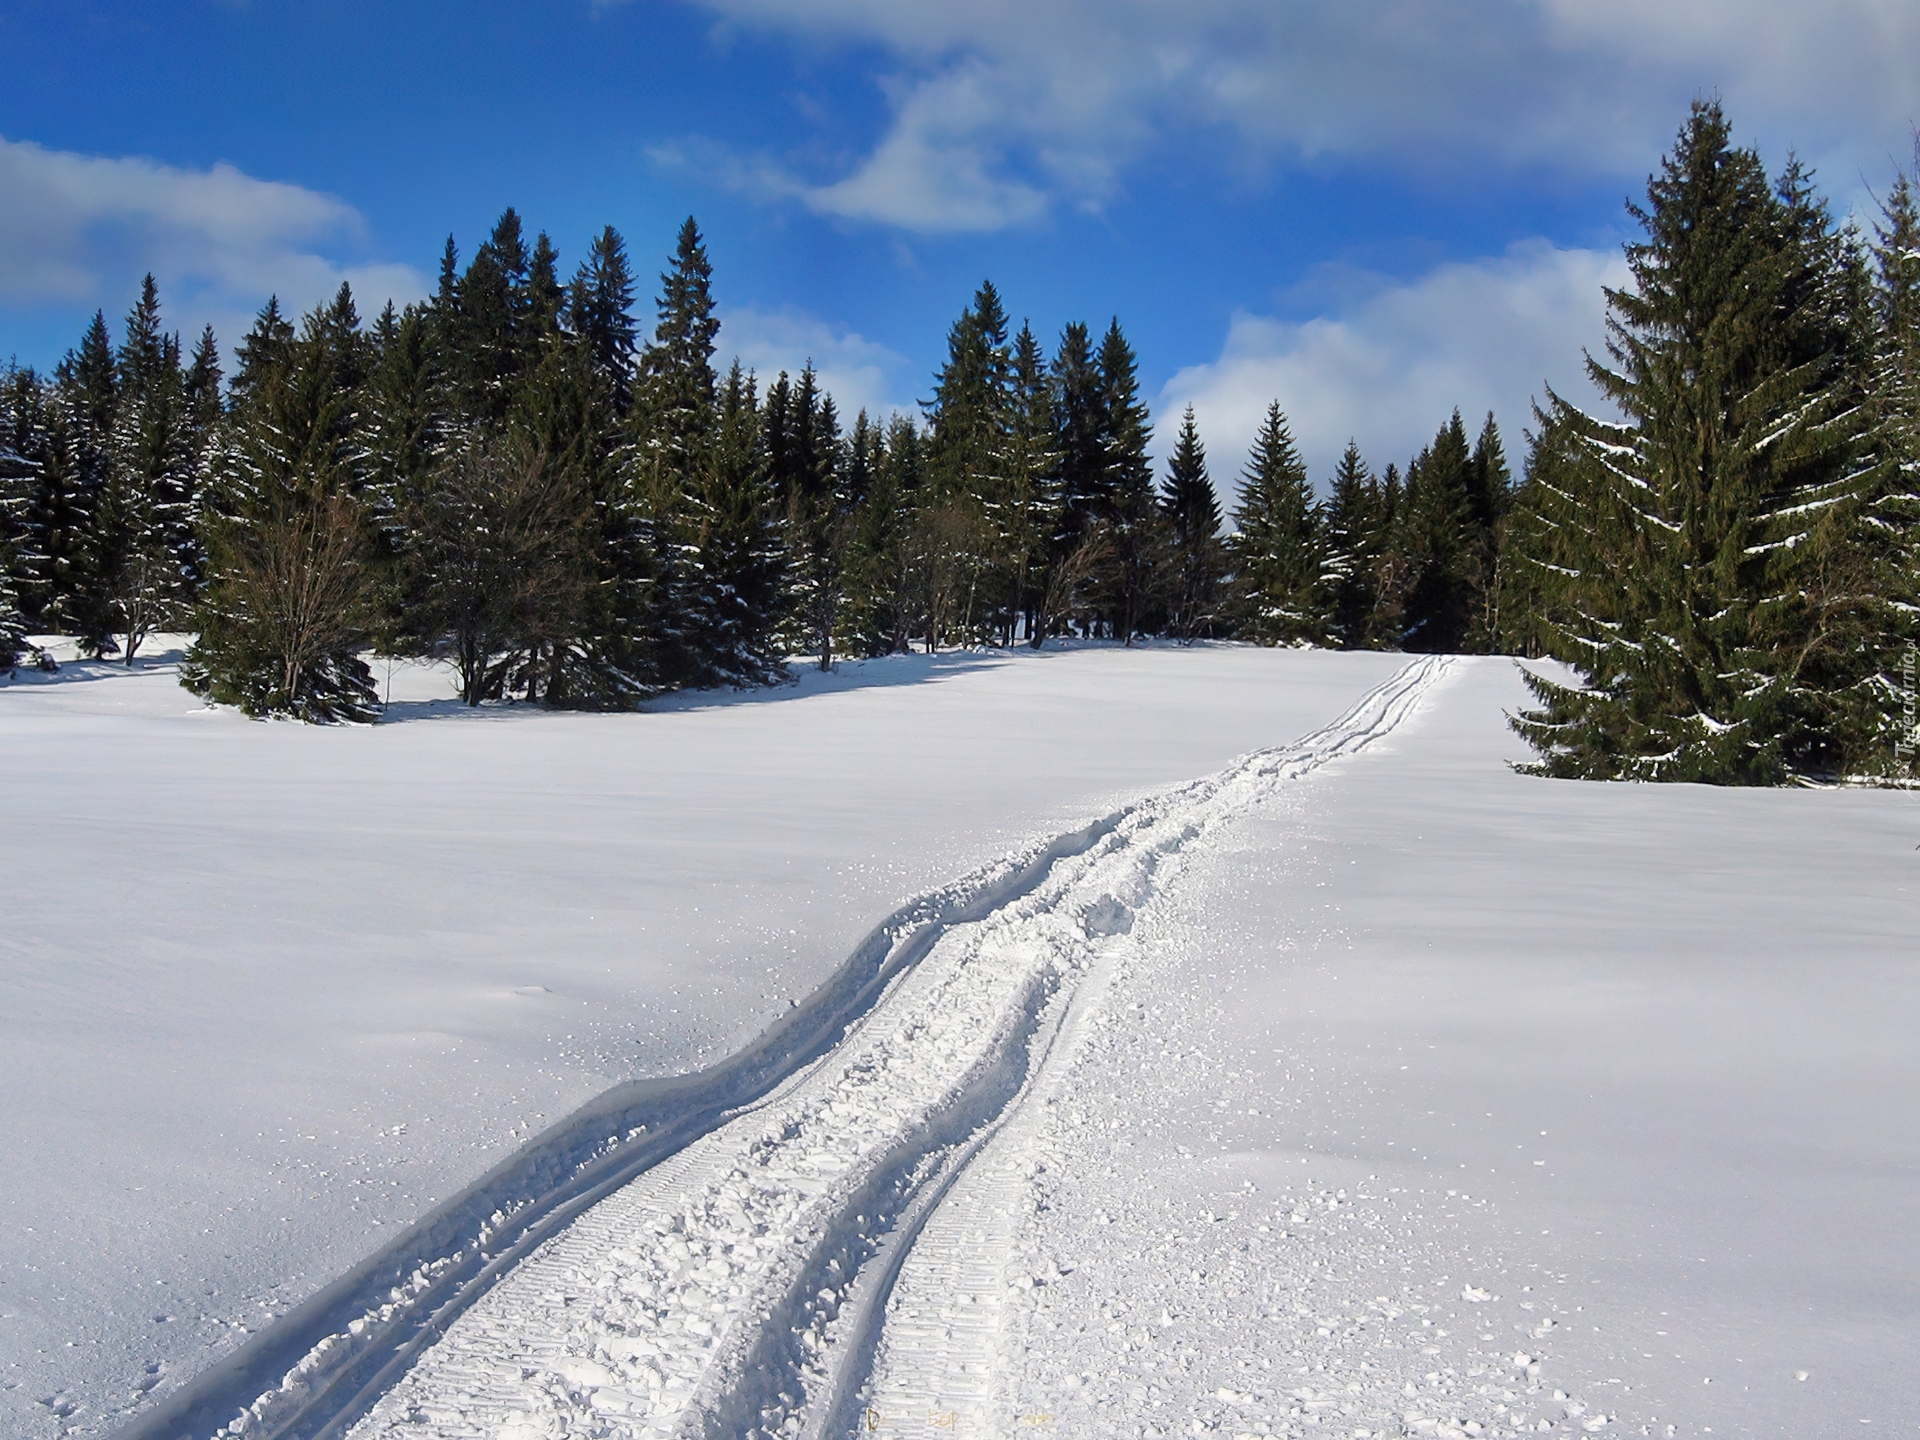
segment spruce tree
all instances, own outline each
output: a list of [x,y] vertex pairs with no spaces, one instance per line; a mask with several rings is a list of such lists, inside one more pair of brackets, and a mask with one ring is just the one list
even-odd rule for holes
[[1078,539],[1104,524],[1110,504],[1102,384],[1088,328],[1079,321],[1065,325],[1052,363],[1054,400],[1056,405],[1055,446],[1060,459],[1056,487],[1060,504],[1055,552],[1071,548]]
[[373,578],[363,508],[364,457],[353,426],[358,397],[341,381],[342,346],[326,310],[313,313],[298,338],[284,338],[277,306],[269,306],[242,351],[243,396],[219,434],[200,517],[208,571],[197,612],[199,632],[181,668],[183,686],[257,717],[282,714],[314,722],[373,720],[378,699],[370,672],[359,653],[370,633]]
[[775,478],[785,497],[795,647],[815,651],[822,672],[832,669],[834,635],[839,625],[856,522],[854,498],[844,481],[843,449],[834,401],[820,389],[810,362],[804,369],[786,413],[786,432],[780,469]]
[[48,450],[42,468],[35,527],[48,562],[37,605],[55,633],[76,636],[81,653],[102,654],[112,650],[113,610],[108,594],[100,526],[102,500],[108,481],[111,446],[119,400],[118,371],[102,313],[96,312],[77,350],[68,352],[54,373],[57,402],[49,415]]
[[1235,530],[1228,543],[1233,573],[1233,607],[1239,635],[1262,645],[1320,644],[1327,639],[1328,625],[1319,583],[1322,570],[1321,543],[1312,488],[1278,401],[1274,401],[1252,445],[1233,517]]
[[1890,771],[1909,777],[1920,771],[1920,728],[1912,657],[1918,639],[1912,617],[1920,612],[1920,196],[1916,196],[1915,173],[1920,173],[1920,141],[1916,141],[1916,172],[1899,172],[1875,226],[1872,309],[1877,323],[1872,363],[1871,401],[1874,429],[1884,460],[1881,482],[1867,509],[1859,543],[1876,575],[1875,592],[1889,611],[1890,627],[1879,648],[1882,659],[1870,699],[1891,721]]
[[698,227],[690,215],[679,231],[672,267],[662,274],[654,336],[641,358],[645,435],[642,443],[651,448],[664,472],[685,481],[692,473],[712,433],[717,378],[712,365],[719,325],[711,292],[711,265]]
[[61,368],[61,378],[77,406],[76,420],[93,436],[104,437],[111,432],[116,411],[119,378],[109,331],[102,311],[96,311],[77,350],[70,353]]
[[1166,538],[1153,481],[1148,446],[1151,416],[1139,395],[1136,357],[1115,316],[1103,338],[1098,357],[1105,478],[1112,552],[1112,572],[1109,581],[1109,631],[1127,644],[1148,627],[1160,597]]
[[578,640],[591,581],[585,557],[590,517],[574,469],[521,433],[496,437],[478,430],[437,468],[415,526],[414,556],[422,579],[407,619],[424,641],[423,650],[453,661],[462,700],[470,706],[503,696],[517,669],[534,699],[536,684],[550,692],[564,684],[568,666],[555,656]]
[[1407,468],[1404,504],[1397,535],[1408,567],[1400,642],[1406,649],[1428,653],[1460,652],[1480,611],[1482,565],[1485,558],[1475,507],[1475,466],[1458,410]]
[[[971,642],[1005,630],[1005,612],[1011,608],[1025,509],[1019,478],[1011,472],[1012,370],[1007,317],[996,288],[986,280],[949,331],[947,358],[937,373],[932,398],[926,403],[928,488],[921,510],[929,581],[943,596],[933,607],[942,614],[959,613],[957,637]],[[945,601],[964,590],[965,600]]]
[[95,621],[98,565],[95,520],[104,463],[88,444],[77,397],[57,380],[45,396],[43,416],[21,523],[20,594],[29,620],[45,633],[90,637]]
[[1211,632],[1217,595],[1224,568],[1224,552],[1220,536],[1221,513],[1197,429],[1192,405],[1185,410],[1162,495],[1162,505],[1170,533],[1169,629],[1175,638],[1189,642]]
[[719,389],[714,438],[697,476],[696,511],[701,521],[690,537],[688,601],[692,610],[690,632],[701,637],[691,684],[744,686],[775,684],[788,673],[778,638],[779,623],[788,609],[788,555],[764,445],[754,378],[735,359]]
[[1060,507],[1057,483],[1059,459],[1054,420],[1056,398],[1052,376],[1042,349],[1029,324],[1024,323],[1012,345],[1009,372],[1009,412],[1005,469],[1010,507],[1005,537],[1013,569],[1005,644],[1014,643],[1016,626],[1023,627],[1028,643],[1037,645],[1043,636],[1040,617],[1046,571]]
[[19,605],[15,571],[14,545],[10,542],[0,542],[0,675],[12,674],[27,646],[26,622]]
[[1376,648],[1385,640],[1376,629],[1379,583],[1378,567],[1388,542],[1382,515],[1378,483],[1365,463],[1356,441],[1351,438],[1336,468],[1325,510],[1322,581],[1328,611],[1330,636],[1345,650]]
[[1495,652],[1533,660],[1548,655],[1555,629],[1572,617],[1560,604],[1566,587],[1553,556],[1567,553],[1571,542],[1557,533],[1561,518],[1576,514],[1571,496],[1579,490],[1580,447],[1570,425],[1536,408],[1536,428],[1528,433],[1528,448],[1520,483],[1514,493],[1501,544],[1497,606],[1499,622],[1492,646]]
[[148,633],[179,618],[190,600],[202,566],[193,522],[198,455],[193,414],[177,337],[162,332],[156,285],[148,274],[140,298],[127,318],[124,340],[115,365],[118,382],[113,429],[107,441],[106,470],[94,521],[102,598],[108,622],[121,637],[123,658],[129,667]]
[[27,572],[28,509],[42,445],[44,398],[37,375],[11,364],[0,375],[0,673],[11,673],[26,646],[27,622],[21,599]]
[[593,242],[588,256],[573,279],[568,298],[568,325],[579,343],[585,350],[593,370],[605,388],[616,417],[624,418],[632,406],[638,326],[630,312],[634,297],[634,283],[621,235],[609,224]]
[[622,480],[636,513],[645,553],[647,604],[645,629],[653,685],[672,686],[708,683],[708,677],[734,668],[722,651],[723,639],[702,630],[705,609],[698,594],[701,578],[693,567],[701,534],[711,522],[704,495],[714,441],[716,382],[712,361],[718,327],[711,291],[711,266],[697,226],[690,216],[680,229],[671,267],[661,275],[654,334],[638,361],[638,385],[628,423],[630,441]]
[[932,484],[942,499],[973,498],[984,503],[1002,487],[1011,417],[1011,357],[1008,346],[1008,321],[996,288],[986,280],[948,332],[947,358],[937,373],[932,398],[925,406],[928,424],[927,457]]
[[921,532],[920,513],[925,487],[920,434],[909,415],[895,414],[875,448],[871,483],[865,500],[856,513],[850,570],[848,628],[864,655],[875,656],[905,651],[921,622],[917,538]]
[[1877,471],[1863,445],[1865,375],[1858,261],[1792,165],[1775,191],[1753,151],[1734,147],[1718,104],[1699,102],[1649,187],[1647,207],[1629,207],[1646,237],[1626,247],[1633,285],[1608,293],[1610,365],[1589,359],[1591,378],[1627,419],[1617,424],[1580,413],[1555,396],[1549,413],[1571,435],[1563,498],[1547,510],[1555,605],[1567,618],[1553,629],[1548,649],[1582,673],[1581,688],[1530,677],[1539,706],[1514,722],[1539,753],[1538,772],[1564,776],[1768,783],[1796,774],[1849,773],[1892,735],[1875,733],[1869,696],[1889,615],[1876,614],[1856,540]]
[[[442,298],[451,302],[447,322],[448,361],[461,413],[469,419],[492,426],[500,426],[513,403],[520,379],[538,359],[540,344],[534,325],[531,261],[518,211],[508,206],[455,285],[449,286],[443,273]],[[451,243],[445,259],[454,258]]]
[[270,296],[236,351],[237,368],[229,388],[228,402],[231,410],[240,411],[250,405],[257,390],[282,373],[291,360],[295,336],[294,327],[281,313],[276,296]]

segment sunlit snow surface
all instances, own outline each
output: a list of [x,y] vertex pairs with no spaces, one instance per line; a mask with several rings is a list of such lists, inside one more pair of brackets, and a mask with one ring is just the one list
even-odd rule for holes
[[[1000,1216],[997,1406],[1036,1433],[1436,1434],[1534,1430],[1823,1436],[1910,1424],[1920,1143],[1911,797],[1565,785],[1513,777],[1501,712],[1524,698],[1509,664],[1468,661],[1407,726],[1195,842],[1123,938],[1054,1075],[941,1209]],[[327,732],[197,711],[168,670],[83,667],[0,690],[0,739],[10,775],[0,865],[10,880],[0,958],[0,1431],[101,1434],[145,1392],[162,1393],[548,1122],[613,1081],[711,1061],[808,991],[896,901],[1033,838],[1322,725],[1403,659],[1216,649],[897,659],[758,697],[681,699],[669,714],[576,718],[428,703],[439,676],[396,674],[396,725]],[[957,1430],[966,1397],[872,1418],[901,1433]],[[928,1299],[908,1264],[895,1308]]]

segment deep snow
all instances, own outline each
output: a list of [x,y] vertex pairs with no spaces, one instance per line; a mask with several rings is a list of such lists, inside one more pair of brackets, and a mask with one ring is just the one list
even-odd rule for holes
[[618,1079],[689,1068],[737,1046],[814,985],[894,903],[1029,840],[1105,812],[1122,796],[1214,770],[1237,753],[1307,732],[1400,665],[1399,657],[1293,656],[1221,648],[905,657],[742,697],[685,697],[646,716],[564,716],[449,704],[444,676],[401,669],[394,682],[396,724],[328,731],[209,712],[174,683],[171,664],[81,665],[0,688],[0,742],[11,775],[0,860],[10,886],[0,941],[0,1230],[0,1429],[25,1435],[98,1434],[147,1392],[162,1393],[566,1112]]
[[1416,725],[1242,819],[1214,845],[1199,848],[1135,933],[1140,955],[1055,1115],[1025,1246],[1072,1271],[1046,1290],[1015,1349],[1019,1404],[1075,1435],[1136,1434],[1140,1424],[1296,1433],[1315,1414],[1329,1434],[1448,1433],[1448,1425],[1792,1438],[1913,1432],[1920,1263],[1911,1240],[1920,1201],[1920,949],[1913,940],[1920,823],[1912,795],[1550,783],[1512,774],[1502,762],[1524,753],[1499,718],[1525,696],[1507,663],[1471,659]]
[[[1436,1434],[1537,1430],[1815,1437],[1911,1428],[1917,1264],[1908,1245],[1920,1186],[1912,796],[1589,786],[1516,777],[1501,713],[1524,699],[1511,664],[1468,660],[1415,719],[1366,752],[1305,777],[1182,851],[1124,935],[1038,1099],[964,1174],[937,1216],[981,1216],[1005,1242],[991,1343],[993,1404],[1039,1433]],[[1219,649],[896,660],[781,693],[639,717],[468,716],[408,698],[409,724],[327,733],[198,713],[163,669],[0,689],[0,738],[15,776],[0,853],[14,886],[1,936],[0,1423],[9,1434],[99,1433],[152,1371],[160,1391],[258,1317],[338,1270],[536,1126],[616,1078],[710,1060],[808,988],[898,898],[1113,803],[1312,730],[1403,659]],[[909,1253],[889,1320],[960,1327],[980,1295],[941,1297]],[[951,1433],[963,1415],[947,1404],[872,1417],[897,1433]]]

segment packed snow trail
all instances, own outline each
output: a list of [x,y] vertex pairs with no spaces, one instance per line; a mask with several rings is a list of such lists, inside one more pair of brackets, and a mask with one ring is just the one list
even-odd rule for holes
[[[1290,747],[1252,754],[1215,776],[1172,789],[904,908],[786,1025],[731,1062],[645,1097],[649,1118],[609,1097],[549,1139],[557,1155],[573,1133],[599,1139],[586,1160],[546,1159],[561,1181],[489,1222],[455,1254],[422,1260],[411,1279],[305,1350],[280,1381],[212,1434],[275,1437],[372,1437],[751,1436],[834,1433],[852,1424],[890,1285],[934,1207],[1032,1087],[1078,991],[1154,892],[1160,863],[1207,829],[1327,762],[1355,753],[1399,725],[1449,670],[1447,659],[1414,661],[1334,722]],[[147,1436],[205,1433],[175,1417],[137,1429]],[[194,1416],[213,1410],[218,1398],[204,1392]],[[975,1327],[974,1350],[990,1340],[990,1326]]]

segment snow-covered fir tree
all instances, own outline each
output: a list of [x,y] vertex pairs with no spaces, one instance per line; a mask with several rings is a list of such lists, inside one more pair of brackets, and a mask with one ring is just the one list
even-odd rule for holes
[[1239,635],[1263,645],[1320,644],[1327,639],[1328,625],[1321,586],[1322,544],[1313,492],[1284,413],[1276,400],[1271,404],[1251,448],[1233,514],[1234,532],[1228,542],[1232,570],[1233,606]]
[[1350,439],[1337,465],[1323,513],[1322,587],[1326,600],[1331,638],[1343,649],[1372,649],[1385,642],[1378,622],[1379,568],[1390,539],[1379,483],[1364,460],[1356,440]]
[[1626,249],[1634,283],[1609,295],[1609,362],[1589,360],[1591,378],[1626,418],[1613,422],[1551,399],[1551,418],[1570,435],[1569,459],[1544,510],[1557,619],[1547,649],[1580,671],[1582,685],[1530,678],[1539,706],[1515,720],[1546,775],[1764,783],[1795,775],[1841,775],[1869,762],[1879,740],[1870,691],[1888,621],[1855,542],[1879,472],[1866,440],[1864,325],[1859,259],[1794,167],[1772,188],[1754,151],[1735,147],[1718,104],[1698,102],[1635,215],[1645,235]]

